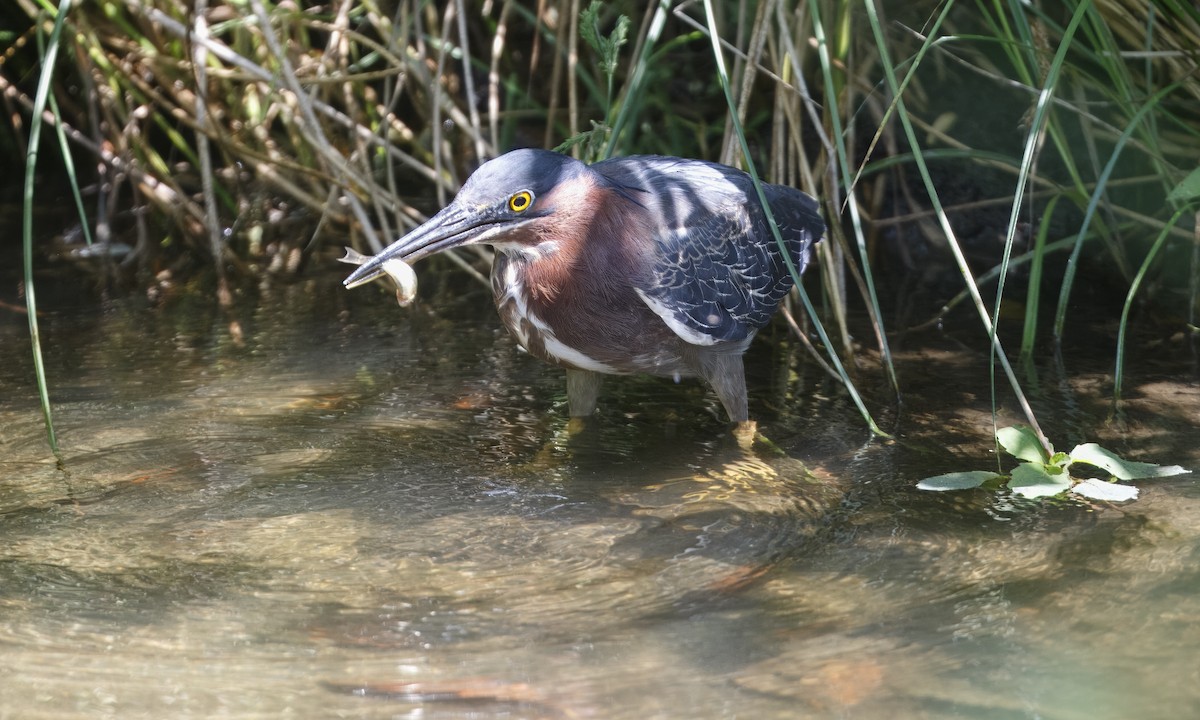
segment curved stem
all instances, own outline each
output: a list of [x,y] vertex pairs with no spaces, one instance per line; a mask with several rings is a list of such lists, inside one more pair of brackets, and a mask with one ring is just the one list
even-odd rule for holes
[[26,157],[23,217],[24,287],[35,370],[48,443],[52,452],[58,460],[62,462],[53,422],[45,371],[41,350],[32,264],[33,251],[32,244],[32,207],[38,150],[41,134],[43,112],[47,104],[50,85],[59,48],[59,39],[73,0],[61,0],[44,57],[35,98]]

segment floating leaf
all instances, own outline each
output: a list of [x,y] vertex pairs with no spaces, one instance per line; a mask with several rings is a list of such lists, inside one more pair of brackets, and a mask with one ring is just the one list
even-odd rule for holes
[[1066,473],[1052,474],[1048,472],[1046,466],[1039,462],[1021,463],[1013,472],[1009,487],[1013,492],[1027,498],[1036,498],[1055,495],[1071,488],[1070,477]]
[[1080,462],[1098,467],[1110,473],[1115,477],[1124,480],[1171,476],[1185,473],[1190,471],[1177,465],[1167,466],[1125,460],[1094,443],[1086,443],[1077,446],[1070,454],[1072,462]]
[[949,473],[924,479],[917,484],[918,489],[937,491],[946,491],[976,488],[991,480],[1004,477],[993,472],[985,471],[966,471]]
[[1168,202],[1173,203],[1179,202],[1186,203],[1200,198],[1200,167],[1194,170],[1185,178],[1168,194],[1167,198]]
[[1072,487],[1072,492],[1091,499],[1103,501],[1118,502],[1131,501],[1138,497],[1138,488],[1128,485],[1107,482],[1095,479],[1087,479]]
[[1047,458],[1036,434],[1027,426],[1019,425],[996,430],[996,439],[1009,454],[1021,460],[1039,463],[1045,462]]

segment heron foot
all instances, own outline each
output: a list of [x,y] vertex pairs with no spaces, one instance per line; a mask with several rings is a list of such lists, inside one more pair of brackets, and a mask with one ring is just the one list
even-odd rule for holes
[[566,433],[570,438],[581,434],[588,430],[593,424],[590,416],[573,416],[569,418],[565,428]]
[[757,423],[753,420],[744,420],[735,424],[732,430],[732,433],[740,447],[748,449],[752,446],[757,435]]

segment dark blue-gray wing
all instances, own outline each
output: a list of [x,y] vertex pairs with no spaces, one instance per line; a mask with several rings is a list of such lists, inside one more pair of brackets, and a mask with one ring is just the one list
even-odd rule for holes
[[[655,239],[656,250],[651,286],[641,291],[642,298],[682,340],[697,344],[743,341],[767,324],[793,283],[785,261],[748,178],[735,196],[722,196],[723,204],[691,210],[683,223]],[[825,231],[815,200],[791,187],[767,185],[764,189],[788,254],[799,273],[808,265],[812,247]]]

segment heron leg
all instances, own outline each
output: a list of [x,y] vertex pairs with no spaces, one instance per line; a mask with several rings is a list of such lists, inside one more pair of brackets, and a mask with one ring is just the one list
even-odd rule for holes
[[602,379],[600,374],[592,371],[573,369],[566,369],[569,414],[572,418],[592,416],[596,408]]
[[740,353],[699,351],[695,353],[694,364],[697,374],[709,384],[717,395],[732,422],[742,424],[748,422],[747,392],[742,358]]

